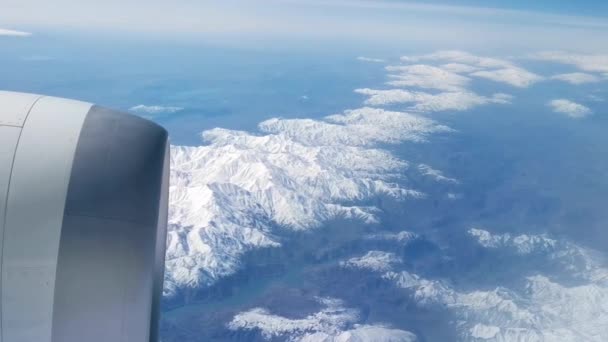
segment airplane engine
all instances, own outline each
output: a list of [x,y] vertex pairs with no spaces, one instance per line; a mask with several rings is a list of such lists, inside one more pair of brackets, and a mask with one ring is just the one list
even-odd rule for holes
[[166,235],[169,167],[169,146],[167,132],[161,127],[147,120],[87,103],[53,97],[11,92],[0,93],[0,342],[139,342],[157,340],[159,305],[162,289]]

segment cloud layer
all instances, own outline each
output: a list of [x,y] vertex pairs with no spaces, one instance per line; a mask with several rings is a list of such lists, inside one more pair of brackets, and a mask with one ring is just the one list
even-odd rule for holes
[[577,72],[573,73],[568,73],[555,75],[551,77],[552,79],[567,82],[574,85],[579,85],[589,83],[594,83],[602,81],[600,78],[592,74]]
[[588,107],[566,99],[556,99],[549,102],[548,104],[554,112],[564,114],[572,118],[578,119],[583,118],[593,113],[591,111]]
[[384,59],[367,57],[363,56],[359,56],[358,58],[357,56],[357,60],[364,62],[379,63],[384,63],[385,61]]
[[417,64],[416,65],[398,66],[389,66],[385,69],[393,74],[388,76],[393,79],[387,84],[398,87],[413,87],[451,91],[458,91],[468,86],[470,79],[453,72],[429,65]]
[[508,84],[515,87],[526,88],[537,82],[541,81],[543,78],[538,75],[518,67],[512,67],[508,68],[491,70],[486,70],[474,72],[469,75],[484,78],[494,81]]
[[410,56],[405,56],[400,59],[407,63],[416,63],[426,61],[441,63],[447,63],[442,65],[442,70],[449,71],[456,73],[468,73],[470,76],[483,78],[517,87],[524,88],[528,87],[537,82],[544,80],[541,76],[531,72],[505,59],[477,56],[466,52],[455,50],[446,50],[424,55]]
[[26,37],[31,36],[31,33],[22,31],[20,31],[5,29],[0,28],[0,38],[1,36],[20,37]]
[[535,54],[531,56],[534,59],[572,65],[583,71],[591,72],[608,73],[608,54],[582,54],[559,51],[550,51],[548,52],[543,52]]
[[512,98],[509,95],[500,93],[495,94],[491,97],[487,97],[481,96],[469,91],[445,92],[433,94],[422,92],[414,92],[406,90],[395,89],[387,90],[378,90],[365,88],[363,89],[356,89],[355,92],[369,97],[365,102],[366,105],[380,106],[399,104],[413,104],[407,108],[414,111],[427,112],[450,111],[464,111],[481,105],[492,104],[509,104]]
[[141,105],[132,106],[129,110],[136,113],[141,114],[155,115],[162,114],[172,114],[184,110],[184,107],[170,106],[148,105],[139,104]]

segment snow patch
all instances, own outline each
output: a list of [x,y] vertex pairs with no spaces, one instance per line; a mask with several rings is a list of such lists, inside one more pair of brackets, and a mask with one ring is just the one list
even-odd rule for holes
[[376,240],[391,240],[406,244],[420,238],[418,234],[408,231],[402,231],[397,233],[389,233],[387,232],[383,233],[371,234],[366,237],[367,239]]
[[332,115],[327,117],[323,121],[308,119],[284,119],[276,118],[265,121],[259,124],[260,129],[267,133],[281,134],[303,144],[323,146],[330,145],[367,146],[381,143],[396,143],[406,141],[422,142],[427,140],[428,136],[435,133],[450,132],[450,128],[439,124],[433,120],[419,116],[402,112],[391,111],[375,108],[366,107],[347,111],[343,114]]
[[473,237],[484,247],[489,248],[513,248],[517,253],[522,255],[540,251],[552,251],[558,244],[557,240],[551,239],[544,235],[528,235],[524,234],[516,236],[512,236],[509,234],[493,234],[486,230],[473,228],[467,232]]
[[236,315],[227,327],[232,330],[258,330],[266,340],[278,338],[289,341],[300,341],[355,342],[372,340],[380,342],[412,342],[417,340],[415,335],[406,331],[388,328],[381,325],[362,325],[357,323],[360,319],[359,311],[345,307],[342,301],[331,298],[321,298],[317,299],[326,307],[320,311],[301,319],[291,319],[272,314],[267,309],[255,308]]
[[458,184],[459,183],[456,179],[444,176],[442,172],[439,170],[434,169],[428,165],[424,164],[419,164],[418,167],[419,172],[423,175],[430,177],[439,182],[450,183]]
[[438,305],[446,308],[455,314],[458,328],[464,340],[481,339],[488,341],[598,341],[605,341],[608,337],[608,287],[597,283],[571,287],[566,287],[553,282],[546,277],[538,275],[527,278],[526,292],[518,293],[501,287],[488,291],[457,292],[444,282],[429,280],[404,271],[399,273],[390,272],[385,274],[383,278],[395,281],[395,284],[413,292],[413,297],[419,305]]
[[495,326],[489,326],[482,324],[476,324],[470,329],[470,333],[471,337],[486,340],[492,339],[496,337],[500,332],[500,328]]
[[441,280],[430,280],[406,271],[384,273],[382,277],[411,292],[413,298],[419,305],[445,307],[455,315],[455,324],[464,340],[477,339],[487,341],[604,341],[608,338],[608,270],[603,267],[595,252],[566,241],[560,241],[541,235],[524,235],[494,234],[481,229],[470,229],[469,234],[478,240],[481,245],[487,248],[507,248],[531,258],[544,258],[561,262],[564,271],[578,278],[584,283],[573,286],[562,285],[541,274],[525,277],[525,288],[514,290],[502,287],[489,290],[476,290],[465,292],[454,289],[448,282]]
[[389,342],[413,342],[418,341],[417,336],[410,332],[396,329],[392,329],[381,326],[365,325],[361,325],[355,324],[353,329],[342,332],[337,335],[332,335],[322,332],[307,335],[301,338],[299,342],[362,342],[366,341]]
[[340,262],[341,267],[350,268],[367,269],[373,271],[380,272],[384,272],[388,271],[392,269],[393,264],[397,264],[402,262],[402,260],[392,253],[380,251],[370,251],[364,255],[360,257],[355,257],[348,260]]

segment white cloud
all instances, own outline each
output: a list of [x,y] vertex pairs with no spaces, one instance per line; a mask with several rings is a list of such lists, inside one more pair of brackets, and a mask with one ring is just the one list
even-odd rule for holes
[[433,61],[447,61],[447,62],[463,64],[470,66],[472,65],[479,68],[508,68],[513,66],[513,63],[504,59],[477,56],[467,52],[456,50],[444,50],[433,53],[424,55],[406,56],[401,57],[401,61],[408,62]]
[[20,37],[24,37],[31,36],[32,34],[28,32],[18,31],[14,30],[4,29],[0,28],[0,37],[3,36]]
[[172,114],[183,110],[183,107],[169,106],[149,105],[145,105],[142,104],[131,107],[129,110],[139,114],[148,114],[152,115],[165,114]]
[[549,102],[548,105],[552,108],[554,112],[565,114],[570,117],[575,118],[582,118],[592,114],[591,110],[585,106],[569,100],[563,99],[556,99]]
[[378,63],[384,63],[385,61],[384,59],[374,58],[367,57],[363,56],[359,56],[358,58],[357,56],[357,60],[365,62]]
[[387,84],[398,87],[415,87],[431,89],[435,89],[449,91],[456,91],[461,90],[469,84],[470,79],[452,72],[436,67],[428,65],[416,64],[418,65],[398,66],[388,66],[386,70],[397,74],[389,75],[395,81],[389,81]]
[[457,73],[468,73],[473,72],[479,70],[479,67],[475,67],[470,65],[459,63],[447,63],[439,66],[441,69],[452,72]]
[[591,74],[578,72],[568,73],[555,75],[551,77],[551,79],[558,80],[570,83],[576,85],[599,82],[601,79],[596,76]]
[[565,64],[572,65],[582,70],[590,72],[597,72],[608,73],[608,54],[581,54],[558,51],[548,52],[543,52],[532,55],[531,58],[535,59],[560,63]]
[[489,79],[493,81],[504,83],[517,87],[524,88],[544,79],[541,76],[518,67],[507,68],[494,70],[484,70],[471,73],[470,75],[483,78]]
[[397,264],[402,262],[402,260],[392,253],[381,251],[369,251],[364,255],[360,257],[354,257],[340,263],[341,267],[350,268],[367,269],[373,271],[380,272],[384,272],[388,271],[392,269],[393,264]]
[[466,52],[455,50],[446,50],[424,55],[410,56],[403,56],[400,60],[410,63],[416,63],[422,61],[449,62],[442,65],[443,70],[447,72],[451,71],[453,72],[468,73],[472,76],[486,78],[495,81],[509,84],[518,87],[527,87],[536,82],[542,80],[542,77],[526,70],[505,59],[477,56]]
[[409,109],[424,112],[431,112],[452,110],[459,111],[467,110],[477,106],[493,103],[500,104],[505,104],[510,103],[511,96],[504,94],[495,94],[491,97],[484,97],[468,91],[450,92],[446,92],[434,94],[397,89],[385,90],[378,90],[365,88],[355,90],[357,93],[370,96],[364,103],[368,105],[379,105],[404,104],[409,103],[413,104]]
[[593,94],[589,94],[586,96],[588,100],[595,102],[604,102],[604,98],[601,97],[597,95]]
[[351,308],[345,308],[342,301],[330,298],[319,298],[319,302],[325,307],[320,311],[300,319],[294,319],[272,314],[268,310],[261,308],[256,308],[237,314],[228,325],[229,330],[259,330],[265,340],[273,340],[279,338],[286,341],[301,342],[323,341],[328,342],[355,342],[364,341],[391,342],[415,342],[418,338],[413,334],[404,330],[393,329],[380,325],[368,325],[356,324],[361,320],[359,311]]

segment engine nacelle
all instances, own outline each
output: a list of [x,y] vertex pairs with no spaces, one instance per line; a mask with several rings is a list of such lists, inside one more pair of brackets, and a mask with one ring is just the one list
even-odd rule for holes
[[144,342],[157,340],[159,308],[162,289],[166,236],[169,165],[169,146],[167,132],[160,126],[141,118],[82,102],[23,93],[0,92],[0,342]]

